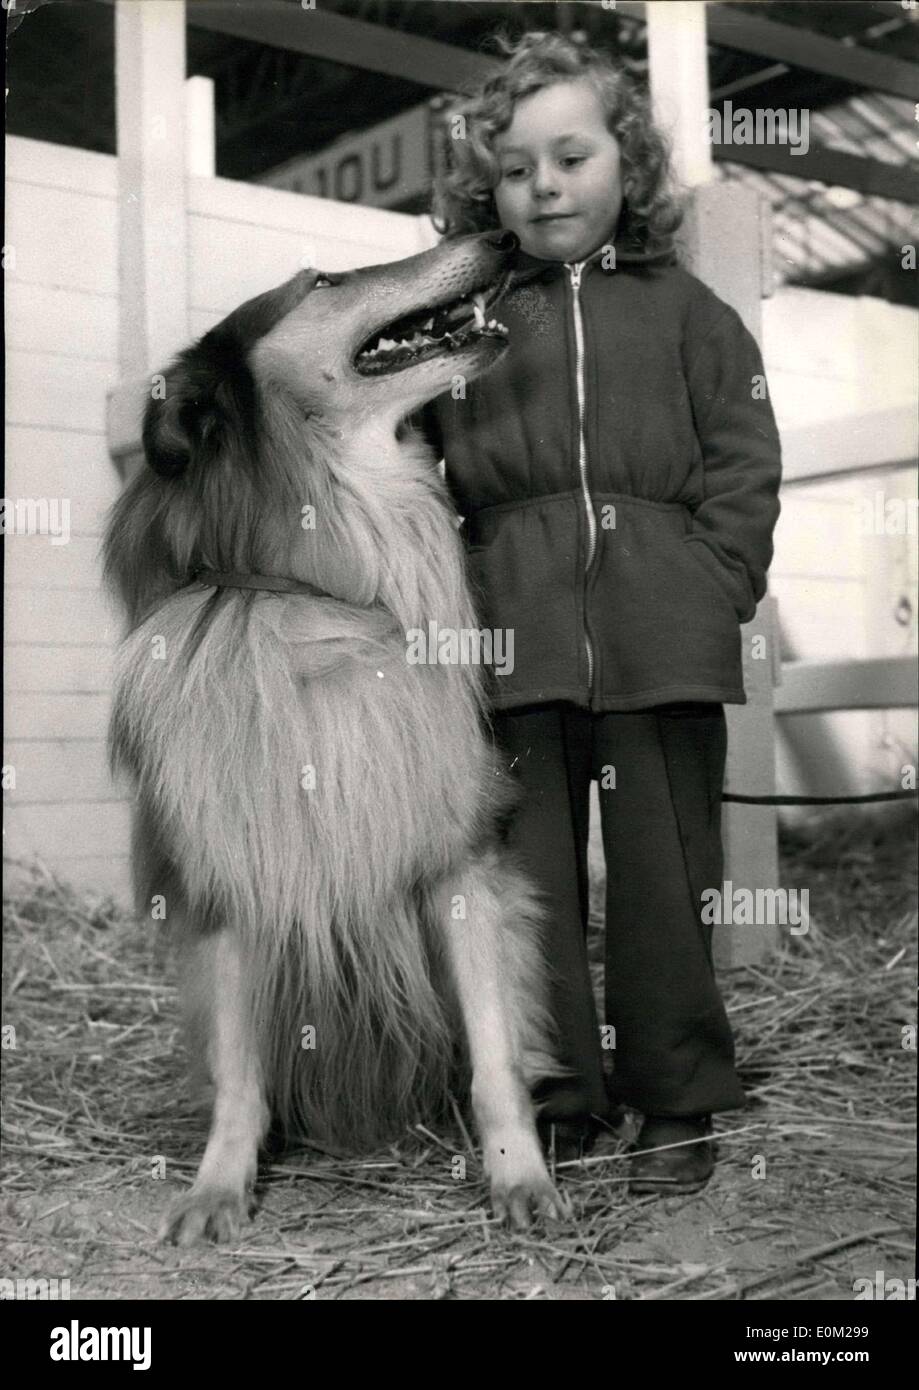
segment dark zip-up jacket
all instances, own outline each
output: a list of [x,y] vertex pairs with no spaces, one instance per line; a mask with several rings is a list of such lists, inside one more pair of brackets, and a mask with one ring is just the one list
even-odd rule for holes
[[780,446],[758,345],[736,312],[666,253],[657,258],[616,248],[615,268],[607,268],[602,248],[579,266],[540,260],[518,251],[514,283],[493,312],[509,329],[510,345],[503,359],[486,375],[465,385],[465,398],[446,393],[424,408],[417,420],[445,463],[447,482],[460,515],[482,627],[513,631],[513,667],[492,680],[492,703],[497,709],[562,700],[596,711],[632,710],[677,701],[745,703],[739,623],[750,621],[765,590],[779,508]]

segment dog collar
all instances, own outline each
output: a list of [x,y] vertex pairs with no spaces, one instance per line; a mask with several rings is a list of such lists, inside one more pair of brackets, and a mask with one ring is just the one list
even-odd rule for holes
[[239,572],[223,572],[202,568],[195,573],[192,582],[214,587],[259,590],[289,594],[307,594],[320,597],[329,597],[328,592],[308,582],[279,576],[251,574]]

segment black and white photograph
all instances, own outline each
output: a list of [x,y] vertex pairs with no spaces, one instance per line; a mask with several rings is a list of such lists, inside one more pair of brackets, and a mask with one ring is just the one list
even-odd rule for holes
[[[873,1305],[915,1301],[919,424],[919,7],[914,0],[5,0],[4,845],[0,1297],[29,1309],[26,1365],[181,1371],[165,1333],[182,1303],[578,1301],[717,1305],[715,1314],[653,1314],[658,1368],[682,1368],[693,1336],[715,1369],[761,1362],[884,1369],[907,1314]],[[232,1368],[237,1335],[205,1341]]]

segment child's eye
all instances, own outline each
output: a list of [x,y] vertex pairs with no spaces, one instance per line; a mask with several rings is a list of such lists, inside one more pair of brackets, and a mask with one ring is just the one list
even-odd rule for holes
[[527,171],[525,167],[518,167],[513,169],[505,171],[503,175],[504,179],[515,179],[519,175],[525,174]]
[[562,162],[565,163],[573,162],[576,164],[583,163],[587,156],[581,156],[569,155],[563,157]]

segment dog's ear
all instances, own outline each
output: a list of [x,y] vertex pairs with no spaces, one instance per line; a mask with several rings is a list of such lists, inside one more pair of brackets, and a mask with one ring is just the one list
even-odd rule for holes
[[255,424],[256,404],[254,386],[248,367],[209,335],[194,348],[190,349],[165,373],[163,394],[149,401],[144,416],[142,436],[145,455],[150,468],[160,476],[169,479],[182,475],[190,466],[206,464],[215,458],[221,448],[246,443]]
[[165,384],[162,396],[156,396],[148,402],[144,416],[142,436],[144,451],[149,467],[160,476],[168,479],[175,478],[184,473],[191,463],[201,457],[215,429],[215,398],[218,384],[204,379],[193,381],[185,365],[180,363],[162,378]]
[[162,380],[165,384],[164,395],[151,398],[144,412],[142,439],[146,461],[151,469],[164,478],[177,477],[185,471],[192,459],[200,431],[197,403],[187,397],[179,371],[170,371]]

